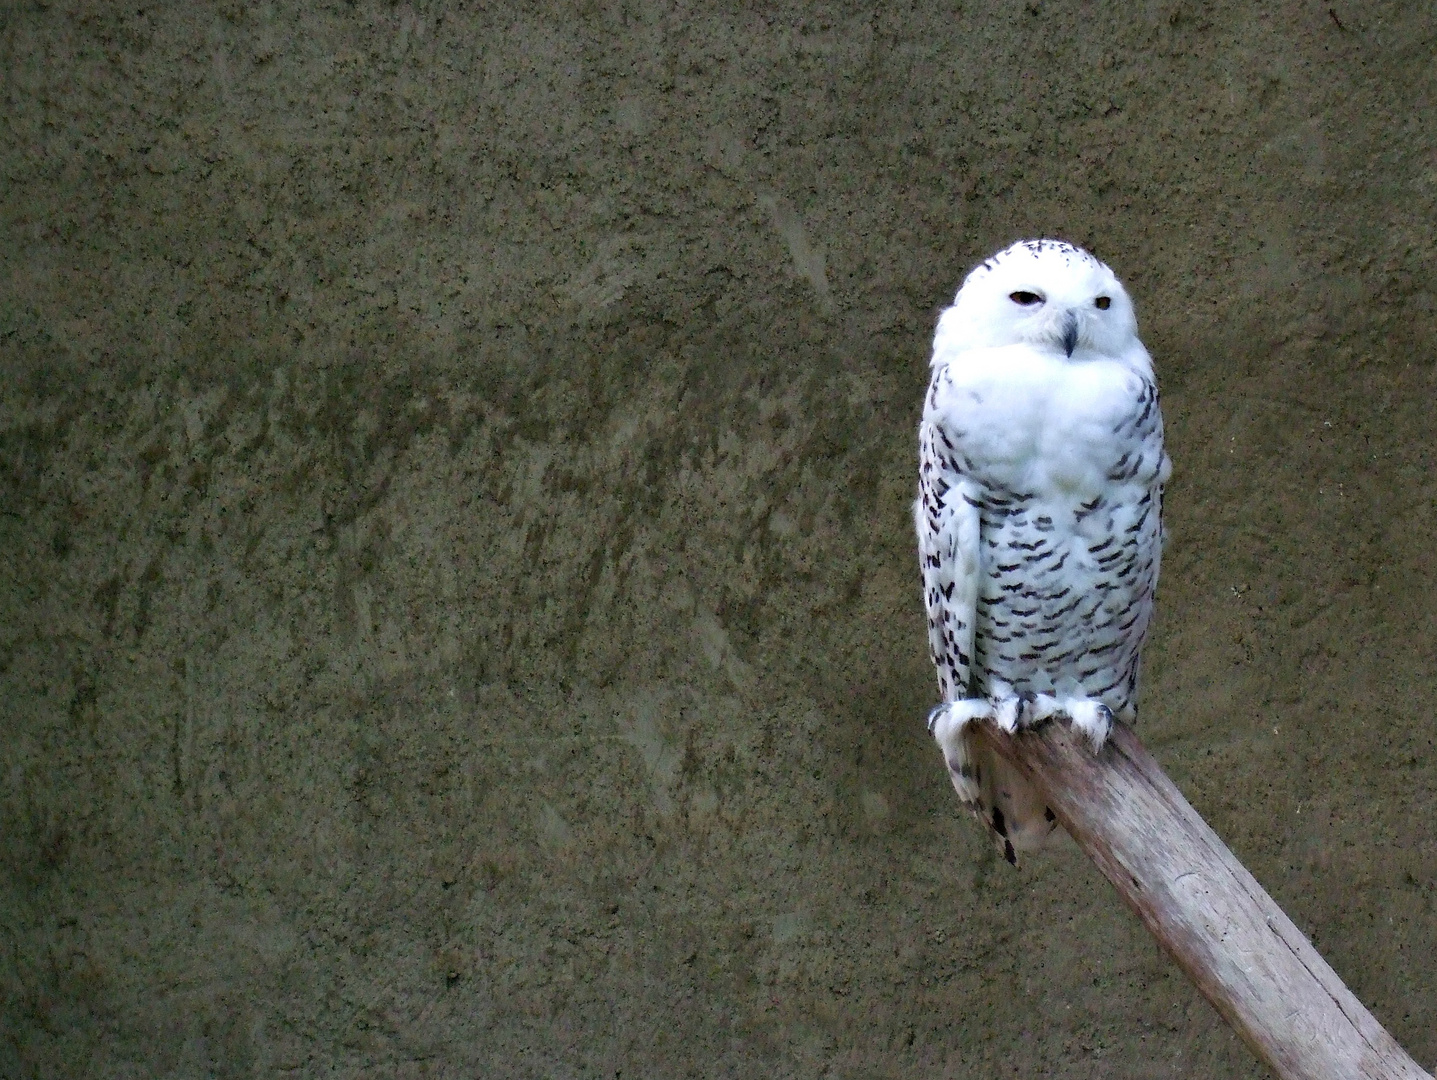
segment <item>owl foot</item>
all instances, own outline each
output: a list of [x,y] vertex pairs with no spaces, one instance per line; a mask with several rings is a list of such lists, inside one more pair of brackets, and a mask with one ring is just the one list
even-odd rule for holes
[[927,727],[942,751],[951,781],[960,799],[971,806],[979,802],[981,777],[970,757],[962,736],[965,728],[973,722],[988,719],[996,719],[994,703],[984,699],[977,698],[941,703],[929,712]]
[[1017,695],[994,699],[992,703],[992,718],[995,724],[1007,734],[1014,734],[1024,722],[1025,704]]
[[1100,751],[1111,731],[1114,721],[1114,715],[1108,706],[1092,698],[1080,697],[1061,698],[1045,694],[1038,694],[1033,699],[1027,711],[1025,726],[1035,726],[1051,718],[1063,717],[1085,737],[1094,753]]

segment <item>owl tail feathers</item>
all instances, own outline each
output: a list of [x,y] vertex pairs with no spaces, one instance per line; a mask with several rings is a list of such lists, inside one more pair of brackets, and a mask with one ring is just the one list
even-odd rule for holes
[[1006,860],[1016,866],[1019,851],[1032,851],[1043,847],[1057,827],[1056,818],[1035,789],[1007,762],[969,737],[968,727],[972,722],[993,717],[993,705],[981,699],[947,702],[934,709],[929,718],[929,731],[942,748],[952,784],[962,803],[991,829]]
[[969,743],[969,758],[975,762],[980,780],[979,798],[973,809],[992,831],[1006,860],[1012,865],[1017,865],[1017,853],[1034,851],[1046,846],[1057,827],[1056,817],[1036,789],[1002,758]]

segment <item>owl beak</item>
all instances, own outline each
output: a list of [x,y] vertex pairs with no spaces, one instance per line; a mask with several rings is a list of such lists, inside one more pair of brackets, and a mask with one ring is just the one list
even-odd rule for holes
[[1070,359],[1075,349],[1078,341],[1078,318],[1076,312],[1069,310],[1064,317],[1061,340],[1066,354]]

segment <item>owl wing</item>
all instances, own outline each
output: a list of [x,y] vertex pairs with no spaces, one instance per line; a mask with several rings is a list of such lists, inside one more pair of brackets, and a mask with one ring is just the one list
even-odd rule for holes
[[980,544],[979,485],[960,471],[958,452],[942,429],[925,419],[920,426],[920,464],[919,495],[914,508],[931,652],[944,703],[966,698],[969,692],[981,567]]

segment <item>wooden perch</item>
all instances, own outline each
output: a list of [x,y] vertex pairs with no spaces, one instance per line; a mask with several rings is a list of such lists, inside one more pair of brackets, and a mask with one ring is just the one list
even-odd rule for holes
[[1333,970],[1182,795],[1130,729],[1117,724],[1102,754],[1095,756],[1060,722],[1010,737],[986,722],[972,732],[1033,781],[1067,830],[1186,973],[1252,1049],[1282,1080],[1431,1080],[1347,988]]

